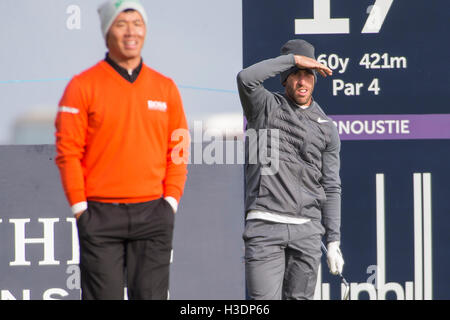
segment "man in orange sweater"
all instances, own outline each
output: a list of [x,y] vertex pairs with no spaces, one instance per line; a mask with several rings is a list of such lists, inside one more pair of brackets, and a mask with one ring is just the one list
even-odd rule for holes
[[73,78],[67,86],[59,104],[58,113],[55,121],[57,154],[56,163],[59,169],[64,190],[77,221],[80,249],[81,288],[83,299],[122,299],[124,295],[124,284],[128,286],[128,298],[133,299],[167,299],[175,211],[182,195],[187,174],[187,151],[189,143],[187,124],[179,92],[173,81],[145,65],[140,55],[146,33],[147,15],[138,0],[109,0],[98,8],[102,32],[109,50],[105,59]]

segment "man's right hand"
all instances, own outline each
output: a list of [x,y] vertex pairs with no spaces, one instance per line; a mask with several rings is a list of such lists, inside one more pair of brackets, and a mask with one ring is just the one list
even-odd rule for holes
[[88,210],[84,210],[79,212],[75,214],[74,215],[75,219],[78,220],[81,216],[83,214]]
[[315,70],[320,73],[323,77],[326,77],[327,75],[331,76],[333,71],[326,66],[320,63],[314,59],[304,56],[298,55],[294,55],[296,67],[300,69],[311,69]]

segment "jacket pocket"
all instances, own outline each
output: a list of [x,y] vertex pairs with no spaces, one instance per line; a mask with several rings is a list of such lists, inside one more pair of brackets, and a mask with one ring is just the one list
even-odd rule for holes
[[301,165],[294,163],[281,160],[280,159],[278,172],[268,175],[260,175],[259,193],[256,205],[258,206],[272,212],[297,214],[301,201],[301,197],[300,180],[302,168]]

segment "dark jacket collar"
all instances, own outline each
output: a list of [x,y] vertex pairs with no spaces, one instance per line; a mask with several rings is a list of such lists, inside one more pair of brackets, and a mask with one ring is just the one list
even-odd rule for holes
[[142,57],[139,66],[133,70],[132,71],[130,75],[128,71],[128,70],[120,66],[109,57],[108,53],[106,53],[105,61],[113,67],[123,78],[132,83],[136,80],[142,68],[143,62]]

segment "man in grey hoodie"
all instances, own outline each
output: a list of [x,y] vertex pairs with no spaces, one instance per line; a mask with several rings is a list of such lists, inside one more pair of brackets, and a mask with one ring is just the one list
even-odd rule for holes
[[[246,224],[244,233],[247,294],[250,299],[313,299],[321,253],[321,241],[324,234],[327,245],[327,262],[332,274],[342,273],[344,261],[340,251],[341,187],[339,172],[340,166],[340,141],[336,127],[326,115],[312,96],[318,73],[325,77],[332,74],[331,70],[315,60],[313,46],[304,40],[294,39],[282,46],[280,56],[257,63],[241,71],[237,77],[238,89],[247,124],[247,130],[269,133],[272,137],[266,141],[265,150],[257,150],[268,155],[268,161],[247,161],[245,166],[246,186],[245,204],[246,208]],[[264,88],[263,81],[278,74],[285,89],[284,93],[270,92]],[[246,159],[254,153],[254,148],[261,148],[261,142],[251,143],[247,138]],[[266,169],[276,162],[276,171]],[[273,136],[277,138],[274,144]]]

